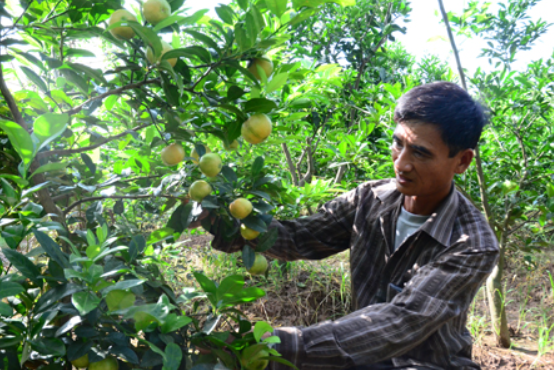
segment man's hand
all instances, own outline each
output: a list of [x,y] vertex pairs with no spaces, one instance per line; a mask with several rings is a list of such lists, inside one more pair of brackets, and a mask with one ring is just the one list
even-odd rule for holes
[[[199,227],[200,225],[201,227],[202,220],[203,220],[210,216],[210,214],[208,210],[204,209],[200,214],[195,221],[191,222],[187,228],[190,229],[194,229]],[[212,215],[211,220],[211,224],[213,225],[215,221],[216,217]]]

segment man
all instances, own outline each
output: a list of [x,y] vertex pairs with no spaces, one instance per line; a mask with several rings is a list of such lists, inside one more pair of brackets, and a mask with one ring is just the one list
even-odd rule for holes
[[[336,321],[328,321],[309,327],[284,327],[274,330],[282,341],[274,348],[301,370],[324,369],[479,369],[471,359],[472,339],[466,327],[468,309],[477,291],[497,262],[498,250],[496,238],[481,213],[454,188],[453,175],[463,173],[471,163],[486,118],[481,107],[462,89],[453,83],[439,82],[414,88],[400,99],[393,118],[397,124],[391,149],[396,178],[369,182],[324,205],[316,215],[289,221],[274,221],[270,227],[278,227],[279,238],[267,255],[284,260],[321,259],[350,248],[353,300],[356,311]],[[215,230],[212,246],[220,251],[233,252],[240,250],[244,244],[242,238],[227,243]],[[278,370],[289,368],[283,365],[274,362],[269,367]]]

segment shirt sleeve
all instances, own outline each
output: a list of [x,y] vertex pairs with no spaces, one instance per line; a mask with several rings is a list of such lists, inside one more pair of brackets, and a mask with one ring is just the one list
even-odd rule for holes
[[[375,363],[402,355],[420,344],[438,329],[444,323],[468,309],[476,292],[496,264],[498,251],[492,248],[488,251],[477,251],[468,247],[463,241],[452,246],[442,256],[422,267],[398,295],[389,303],[383,303],[369,306],[354,312],[334,322],[328,321],[309,327],[288,327],[275,329],[275,335],[280,336],[281,342],[274,348],[300,369],[315,369],[324,368],[343,369],[358,365]],[[284,370],[290,368],[273,361],[269,368],[273,370]]]
[[[278,237],[274,247],[263,253],[275,258],[289,261],[303,259],[321,259],[345,250],[349,248],[357,205],[362,198],[363,185],[327,203],[314,215],[289,221],[271,221],[270,228],[278,228]],[[216,225],[214,230],[210,231],[214,236],[212,248],[229,253],[241,250],[245,243],[244,239],[239,236],[227,241],[217,230],[220,225]],[[256,240],[248,242],[255,248]]]

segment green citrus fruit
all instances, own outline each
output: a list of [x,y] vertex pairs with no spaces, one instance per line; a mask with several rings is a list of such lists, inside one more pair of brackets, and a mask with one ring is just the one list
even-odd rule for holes
[[[195,164],[198,164],[199,162],[199,155],[195,148],[192,150],[191,157],[195,158],[195,159],[191,161]],[[203,145],[204,149],[205,147],[205,153],[203,154],[211,153],[210,147],[209,149],[206,145]]]
[[89,366],[89,361],[88,354],[85,354],[85,355],[79,358],[72,361],[71,362],[72,365],[77,368],[87,368],[85,367]]
[[[162,51],[160,57],[156,59],[154,55],[153,50],[149,47],[147,48],[146,57],[150,64],[154,64],[161,61],[162,59],[163,54],[173,49],[171,45],[170,45],[166,42],[162,40],[161,41],[162,47]],[[166,59],[173,68],[177,62],[177,58],[168,58],[170,59]]]
[[256,352],[254,351],[257,349],[255,346],[245,348],[241,355],[241,362],[245,369],[250,370],[264,370],[268,365],[269,361],[266,359],[260,361],[260,358],[269,356],[268,350],[262,349]]
[[[120,21],[125,20],[138,22],[136,17],[128,11],[123,9],[119,9],[114,12],[111,16],[108,23],[110,26]],[[113,28],[109,31],[113,36],[119,39],[130,39],[135,36],[135,32],[131,27],[125,26],[121,26]]]
[[89,370],[118,370],[119,366],[117,360],[113,357],[106,357],[105,359],[98,362],[90,363],[88,369]]
[[168,146],[162,150],[161,154],[161,158],[164,164],[168,166],[173,166],[181,162],[185,158],[185,153],[183,147],[179,144],[173,143]]
[[171,13],[171,8],[169,4],[166,0],[147,0],[143,5],[142,10],[145,20],[154,25],[155,25],[168,17]]
[[272,129],[272,125],[271,121],[267,115],[260,113],[252,115],[247,121],[242,124],[241,131],[241,136],[248,142],[252,144],[258,144],[262,142],[267,139],[271,133]]
[[128,291],[122,290],[113,290],[108,293],[105,299],[108,307],[109,311],[114,311],[123,309],[128,308],[134,305],[136,297],[133,293]]
[[194,182],[193,183],[190,187],[189,192],[190,198],[197,202],[201,202],[204,198],[212,192],[212,188],[210,184],[203,180],[199,180]]
[[244,198],[238,198],[229,205],[229,209],[232,216],[238,219],[243,219],[247,217],[252,211],[253,207],[251,202],[248,200]]
[[261,77],[257,67],[259,67],[263,70],[266,76],[266,78],[269,78],[273,71],[273,64],[270,59],[264,58],[253,58],[248,66],[248,70],[259,80],[261,80]]
[[214,153],[207,153],[201,157],[199,163],[199,167],[202,173],[208,177],[213,177],[218,175],[221,170],[222,166],[222,162],[221,158],[218,154]]
[[257,253],[256,254],[255,260],[251,268],[247,270],[251,275],[264,275],[268,267],[267,259],[261,254]]
[[256,238],[261,233],[247,227],[246,225],[242,224],[240,228],[240,232],[243,238],[247,240],[251,240]]

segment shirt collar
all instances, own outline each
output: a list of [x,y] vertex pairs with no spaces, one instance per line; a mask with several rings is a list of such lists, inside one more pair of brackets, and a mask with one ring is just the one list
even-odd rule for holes
[[[420,230],[425,232],[445,247],[450,247],[450,241],[458,210],[459,202],[457,191],[452,183],[451,191],[438,207],[429,217]],[[402,205],[404,197],[396,188],[395,178],[390,181],[374,188],[373,191],[377,198],[385,204],[390,205],[394,203]]]

